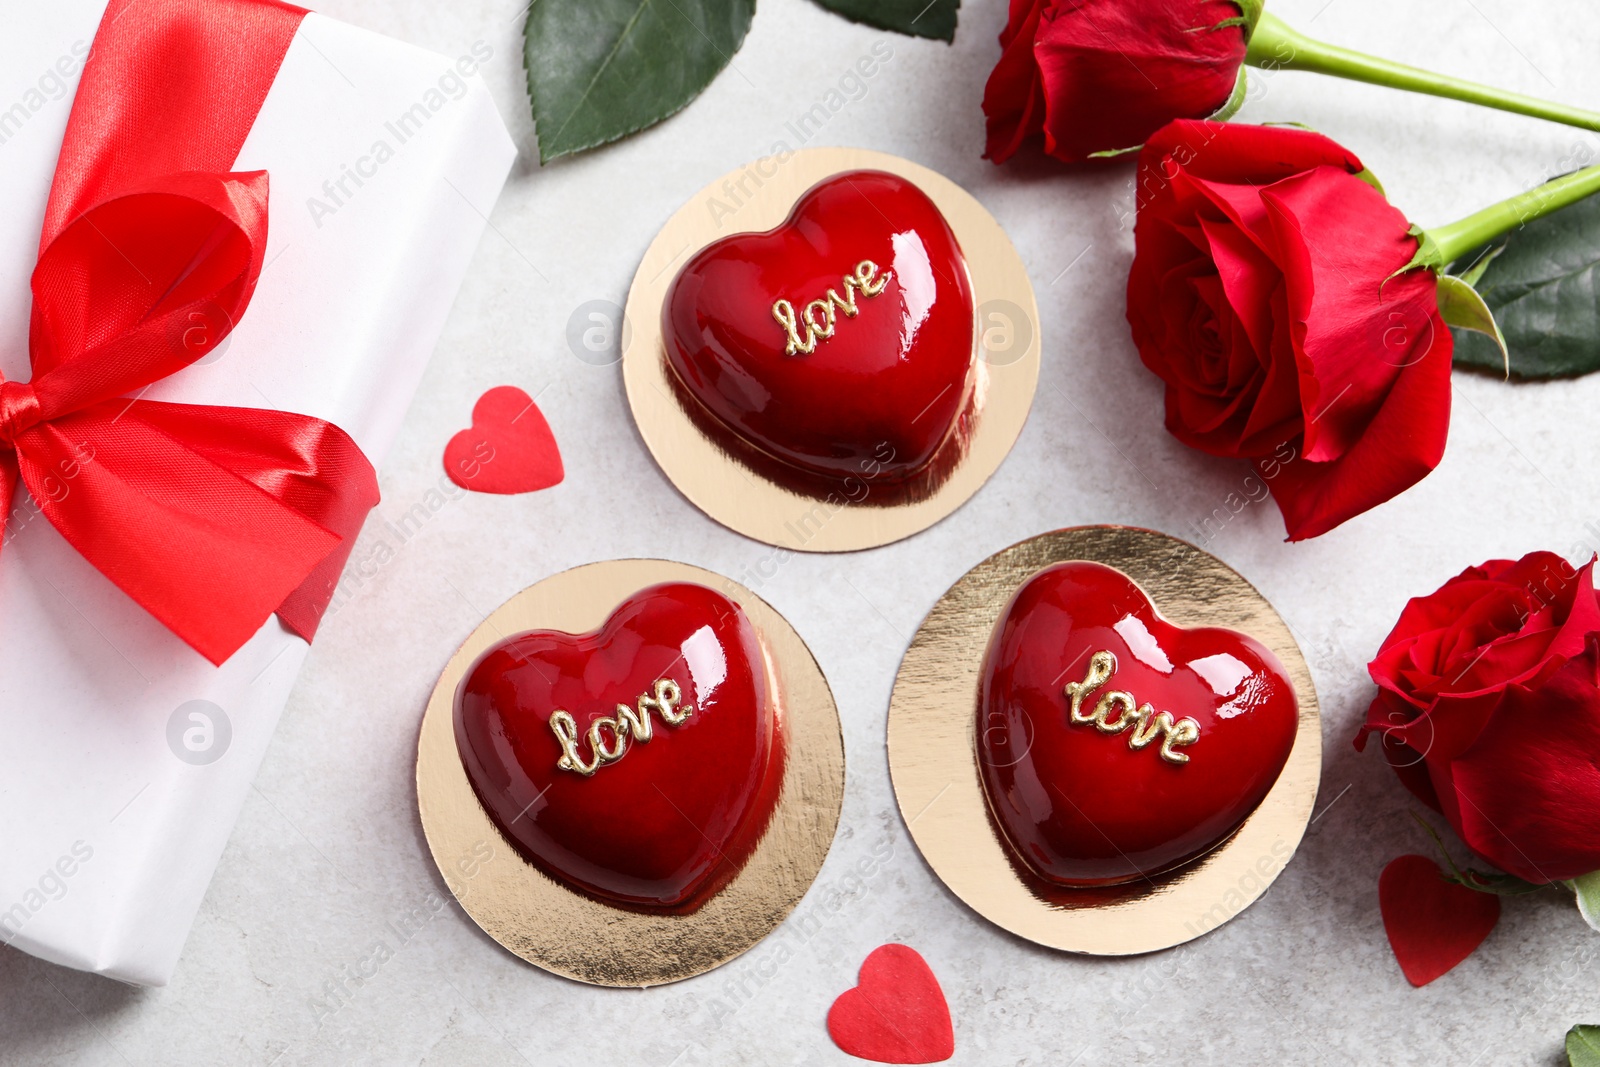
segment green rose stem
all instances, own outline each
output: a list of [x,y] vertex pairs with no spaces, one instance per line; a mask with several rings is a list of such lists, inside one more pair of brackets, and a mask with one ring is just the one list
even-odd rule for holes
[[1424,265],[1438,270],[1459,259],[1465,254],[1519,228],[1523,225],[1574,203],[1600,191],[1600,165],[1595,165],[1561,176],[1537,187],[1492,205],[1453,223],[1422,231],[1418,234],[1420,245],[1414,265]]
[[[1600,131],[1600,113],[1562,105],[1399,64],[1329,44],[1305,36],[1269,12],[1262,11],[1251,33],[1245,63],[1262,69],[1309,71],[1472,103],[1594,131]],[[1256,4],[1247,1],[1245,20]]]

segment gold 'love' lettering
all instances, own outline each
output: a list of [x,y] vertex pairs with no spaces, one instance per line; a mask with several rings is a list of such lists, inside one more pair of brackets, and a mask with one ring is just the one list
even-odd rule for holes
[[882,292],[888,281],[888,274],[879,275],[877,266],[872,260],[861,260],[852,274],[842,275],[843,297],[835,288],[829,288],[822,298],[810,301],[799,313],[789,300],[780,298],[772,305],[772,316],[784,329],[787,339],[785,354],[791,356],[801,353],[808,354],[814,352],[819,339],[830,339],[836,331],[837,312],[841,312],[848,318],[858,315],[857,290],[869,298]]
[[695,709],[689,705],[680,705],[682,694],[678,683],[668,677],[655,682],[654,695],[641,693],[634,708],[618,702],[615,717],[598,717],[589,726],[586,736],[592,756],[585,762],[579,750],[579,733],[574,716],[560,708],[551,714],[549,724],[563,752],[557,762],[558,769],[572,771],[586,777],[593,775],[598,768],[622,758],[628,749],[630,738],[642,743],[649,742],[653,736],[653,725],[650,714],[653,710],[668,725],[677,726],[685,722]]
[[1168,711],[1156,712],[1150,703],[1139,704],[1131,693],[1118,690],[1104,691],[1090,711],[1084,711],[1084,702],[1089,695],[1108,681],[1117,668],[1116,656],[1107,649],[1092,654],[1083,681],[1066,683],[1064,693],[1070,702],[1070,720],[1074,723],[1092,723],[1100,732],[1117,735],[1132,726],[1128,747],[1138,751],[1161,737],[1160,755],[1163,760],[1180,765],[1190,761],[1190,755],[1175,751],[1178,747],[1192,744],[1200,737],[1200,724],[1190,716],[1175,720]]

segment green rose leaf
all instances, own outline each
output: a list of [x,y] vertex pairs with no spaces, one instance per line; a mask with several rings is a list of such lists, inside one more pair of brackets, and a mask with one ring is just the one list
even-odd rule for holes
[[957,14],[961,0],[815,0],[819,5],[856,22],[913,36],[949,41],[953,41],[957,25]]
[[1566,1051],[1571,1067],[1600,1067],[1600,1026],[1594,1025],[1579,1024],[1573,1026],[1566,1034]]
[[611,142],[662,121],[692,101],[729,62],[745,37],[754,14],[755,0],[532,0],[525,24],[525,65],[542,162]]
[[[1544,379],[1582,375],[1600,368],[1600,198],[1590,197],[1524,225],[1502,241],[1464,255],[1457,265],[1476,287],[1498,323],[1507,345],[1511,373],[1523,378]],[[1496,343],[1488,337],[1456,331],[1455,365],[1504,373],[1505,363]]]

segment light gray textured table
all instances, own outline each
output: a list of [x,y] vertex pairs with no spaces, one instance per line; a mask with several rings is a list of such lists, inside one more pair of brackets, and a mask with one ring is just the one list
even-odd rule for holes
[[[333,0],[323,12],[455,56],[482,40],[495,51],[484,73],[522,153],[383,478],[378,518],[397,519],[440,485],[440,452],[485,387],[514,382],[536,395],[565,451],[567,482],[539,495],[451,498],[406,539],[373,520],[354,556],[368,559],[385,540],[394,554],[323,627],[170,987],[140,991],[0,950],[0,1064],[100,1064],[842,1064],[823,1027],[827,1008],[873,946],[899,940],[920,949],[943,982],[955,1020],[958,1063],[1555,1064],[1568,1025],[1600,1020],[1599,939],[1557,893],[1509,901],[1501,925],[1471,959],[1428,988],[1412,990],[1392,960],[1377,913],[1376,876],[1390,857],[1432,848],[1407,813],[1413,805],[1375,752],[1359,757],[1348,744],[1371,693],[1363,667],[1406,598],[1487,557],[1600,545],[1600,470],[1594,462],[1600,380],[1519,386],[1458,374],[1449,448],[1441,468],[1405,496],[1307,545],[1286,545],[1273,507],[1253,505],[1210,536],[1205,545],[1257,584],[1298,632],[1322,697],[1326,746],[1319,814],[1288,870],[1256,905],[1219,931],[1176,951],[1119,961],[1057,955],[1005,935],[955,902],[921,862],[895,810],[882,746],[887,700],[902,650],[923,615],[953,579],[991,551],[1044,530],[1080,523],[1129,522],[1205,542],[1194,526],[1244,481],[1245,467],[1187,451],[1161,429],[1159,384],[1138,364],[1123,317],[1122,289],[1131,253],[1131,166],[1072,176],[1044,166],[1000,170],[983,161],[980,98],[1004,17],[1003,0],[967,0],[954,48],[856,27],[801,0],[764,0],[734,65],[687,112],[624,144],[539,169],[524,93],[517,0]],[[747,956],[705,977],[651,992],[599,990],[554,978],[501,951],[453,905],[432,908],[443,887],[420,837],[411,778],[422,704],[447,656],[488,611],[535,579],[583,561],[632,555],[670,556],[739,577],[772,551],[722,529],[679,498],[644,451],[627,412],[618,367],[586,364],[568,348],[568,318],[587,300],[621,302],[638,259],[660,223],[706,181],[797,136],[788,127],[880,41],[893,56],[807,143],[857,145],[898,153],[941,170],[973,192],[1010,232],[1035,281],[1043,321],[1044,365],[1034,412],[1011,458],[965,509],[901,545],[847,556],[797,558],[757,587],[806,636],[833,685],[844,723],[849,781],[840,833],[816,887],[800,907],[809,939],[793,920]],[[1600,137],[1303,74],[1278,74],[1240,118],[1303,121],[1345,142],[1380,176],[1394,202],[1423,225],[1446,222],[1600,153]],[[1294,25],[1339,43],[1572,103],[1600,104],[1594,12],[1583,0],[1281,0],[1274,9]],[[850,868],[888,841],[893,858],[863,884]],[[348,980],[382,941],[392,956],[368,979]]]

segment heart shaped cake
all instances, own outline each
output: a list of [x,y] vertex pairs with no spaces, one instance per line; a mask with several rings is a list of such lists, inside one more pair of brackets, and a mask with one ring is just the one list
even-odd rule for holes
[[711,589],[692,583],[668,583],[644,589],[624,600],[597,631],[575,635],[549,629],[518,634],[492,647],[470,668],[456,694],[454,724],[458,751],[475,792],[493,821],[523,856],[553,877],[607,903],[649,910],[688,911],[700,906],[737,874],[766,829],[780,790],[785,760],[780,710],[769,686],[769,667],[755,627],[736,603]]
[[1160,616],[1143,590],[1121,570],[1075,560],[1046,567],[1020,587],[994,628],[982,668],[975,735],[979,770],[990,811],[1015,856],[1040,877],[1058,886],[1110,885],[1145,878],[1195,859],[1225,841],[1265,798],[1288,758],[1297,732],[1298,708],[1294,688],[1278,660],[1264,645],[1244,634],[1221,628],[1181,629]]
[[909,180],[882,171],[855,171],[826,179],[803,194],[784,223],[767,232],[736,234],[710,244],[690,259],[672,282],[662,309],[666,361],[684,392],[719,424],[760,453],[811,475],[838,479],[865,475],[889,482],[907,479],[929,465],[958,425],[971,399],[975,310],[967,267],[952,230],[932,201]]

